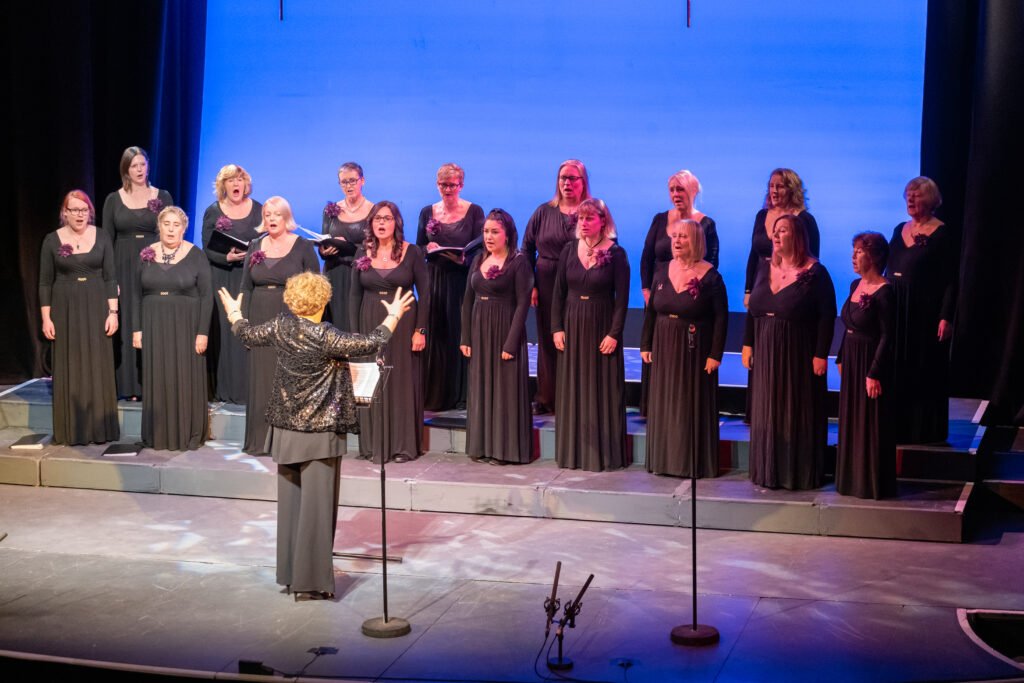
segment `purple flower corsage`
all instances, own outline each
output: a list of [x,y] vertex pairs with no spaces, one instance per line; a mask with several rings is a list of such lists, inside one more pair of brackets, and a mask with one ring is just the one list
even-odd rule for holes
[[796,283],[807,283],[812,279],[813,275],[812,269],[810,268],[804,270],[797,274],[796,279]]
[[156,251],[151,247],[144,247],[140,252],[140,257],[143,262],[150,263],[154,262],[156,257]]
[[371,265],[371,258],[365,255],[361,257],[354,260],[353,264],[357,270],[361,271],[365,271],[369,269]]
[[695,299],[699,296],[701,289],[699,280],[695,277],[689,280],[686,284],[686,290],[693,299]]
[[594,267],[604,267],[612,262],[612,255],[609,248],[604,250],[596,250],[594,254]]
[[857,304],[861,309],[866,310],[871,306],[872,302],[872,298],[870,294],[866,293],[862,293],[859,298]]
[[493,265],[485,272],[484,277],[487,279],[491,280],[495,279],[499,277],[501,273],[501,266]]
[[252,253],[250,260],[250,265],[254,266],[258,265],[266,260],[266,253],[262,250],[257,250]]
[[233,224],[232,220],[228,217],[223,215],[218,218],[215,224],[215,229],[219,231],[224,232],[230,230]]
[[565,222],[566,227],[570,228],[575,229],[578,221],[578,216],[575,212],[570,214],[562,214]]
[[150,212],[157,214],[164,208],[163,202],[159,198],[150,199],[147,203],[147,207]]
[[62,243],[58,249],[57,253],[61,257],[66,258],[73,254],[74,250],[72,244]]
[[425,229],[427,234],[431,237],[436,237],[440,231],[440,227],[441,223],[434,218],[430,218],[426,224]]
[[929,242],[929,235],[923,234],[915,234],[913,239],[915,246],[920,247],[925,247]]
[[329,218],[335,218],[340,215],[341,209],[336,203],[332,201],[328,201],[325,206],[323,213]]

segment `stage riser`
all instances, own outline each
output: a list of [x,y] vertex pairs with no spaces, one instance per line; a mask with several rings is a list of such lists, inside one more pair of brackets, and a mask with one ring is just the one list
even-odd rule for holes
[[[389,509],[615,522],[677,527],[690,525],[689,481],[656,479],[664,493],[589,490],[584,485],[559,485],[555,479],[563,474],[569,483],[586,477],[545,465],[549,479],[526,484],[491,484],[468,481],[435,481],[402,474],[402,465],[391,466],[386,484]],[[35,455],[0,455],[0,483],[276,501],[276,480],[269,458],[243,458],[246,466],[199,466],[200,453],[155,455],[145,461],[115,462],[97,459],[99,446],[79,451],[49,448]],[[944,510],[920,510],[865,506],[850,498],[850,505],[834,505],[841,498],[805,491],[786,501],[760,500],[756,497],[700,497],[698,504],[699,528],[952,542],[962,541],[963,514]],[[379,478],[345,473],[342,478],[341,505],[372,508],[379,506]],[[462,466],[458,456],[425,455],[448,466]],[[717,484],[749,491],[749,485],[741,478]],[[368,463],[347,462],[346,466],[372,472]],[[632,468],[630,477],[649,476]],[[487,467],[466,463],[467,468]]]

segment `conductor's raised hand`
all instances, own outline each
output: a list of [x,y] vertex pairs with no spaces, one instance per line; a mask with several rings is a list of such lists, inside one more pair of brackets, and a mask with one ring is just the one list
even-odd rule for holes
[[396,319],[400,319],[405,312],[407,312],[415,301],[415,298],[411,290],[404,291],[401,287],[396,289],[394,298],[391,302],[381,301],[382,305],[386,308],[388,315],[394,316]]
[[241,317],[241,307],[244,293],[240,292],[237,299],[233,298],[226,287],[223,287],[218,290],[218,295],[229,321],[234,313],[238,313]]

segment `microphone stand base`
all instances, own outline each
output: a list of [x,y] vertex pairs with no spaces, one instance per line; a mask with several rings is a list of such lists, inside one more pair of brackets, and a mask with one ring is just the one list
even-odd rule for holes
[[673,643],[681,645],[692,646],[706,646],[716,644],[720,641],[720,635],[718,631],[715,627],[707,625],[698,624],[694,630],[692,623],[673,628],[670,636]]
[[569,670],[573,667],[573,663],[571,659],[567,658],[549,658],[547,662],[548,669],[559,671]]
[[385,621],[383,617],[376,617],[364,621],[361,628],[364,635],[375,638],[394,638],[404,636],[411,632],[411,626],[407,620],[393,617]]

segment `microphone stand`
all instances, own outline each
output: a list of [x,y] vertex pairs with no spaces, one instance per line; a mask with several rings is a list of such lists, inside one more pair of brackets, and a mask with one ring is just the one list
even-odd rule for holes
[[545,599],[544,606],[546,614],[545,642],[550,634],[550,628],[555,616],[559,610],[560,602],[556,597],[561,567],[561,561],[557,561],[552,590],[550,598]]
[[691,466],[691,537],[692,559],[691,569],[692,581],[692,623],[674,627],[671,632],[670,637],[673,643],[681,645],[696,646],[704,646],[719,643],[720,635],[717,629],[711,625],[698,624],[697,619],[697,531],[696,519],[697,509],[697,451],[695,447],[692,451]]
[[564,631],[567,624],[569,628],[575,628],[575,618],[579,613],[582,605],[581,601],[584,594],[595,576],[591,573],[574,600],[570,601],[566,604],[563,617],[558,623],[556,631],[556,636],[558,643],[558,658],[549,658],[547,662],[548,668],[554,671],[567,670],[573,667],[572,660],[563,656],[563,645]]

